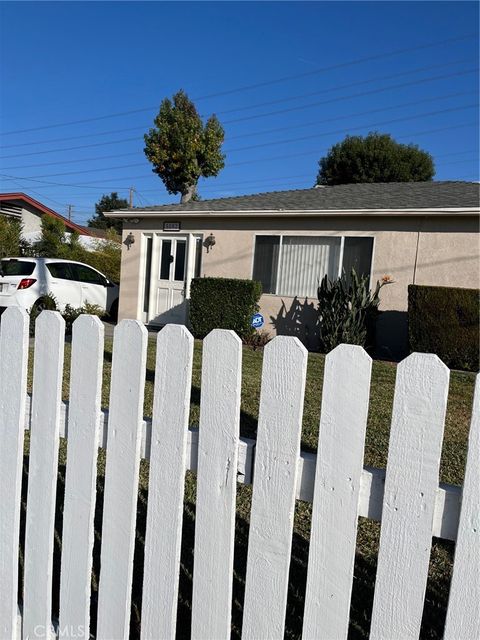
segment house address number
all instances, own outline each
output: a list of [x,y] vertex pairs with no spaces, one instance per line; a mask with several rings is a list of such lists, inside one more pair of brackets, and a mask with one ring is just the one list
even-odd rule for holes
[[180,231],[181,227],[181,223],[179,222],[163,222],[163,231],[176,232]]

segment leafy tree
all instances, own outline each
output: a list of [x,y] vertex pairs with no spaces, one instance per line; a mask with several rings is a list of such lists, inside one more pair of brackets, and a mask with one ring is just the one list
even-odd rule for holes
[[121,234],[122,228],[122,221],[117,219],[108,219],[103,214],[104,211],[112,211],[112,210],[128,208],[129,204],[127,200],[119,197],[117,192],[113,192],[108,195],[103,195],[101,199],[95,204],[95,216],[89,219],[87,223],[89,227],[100,229],[106,229],[113,228],[119,234]]
[[87,263],[103,273],[112,281],[118,283],[120,282],[120,270],[122,246],[118,241],[114,231],[112,229],[105,240],[99,240],[94,243],[94,250],[90,251],[84,250],[84,256],[80,261]]
[[93,250],[89,250],[82,245],[78,233],[65,234],[65,225],[61,220],[45,215],[42,219],[42,235],[40,241],[34,245],[36,255],[44,257],[67,259],[84,263],[90,265],[106,275],[110,279],[115,282],[119,282],[120,278],[121,245],[114,229],[110,229],[105,240],[98,240],[93,243]]
[[181,202],[187,202],[195,198],[199,178],[216,176],[224,166],[225,155],[220,151],[224,138],[224,130],[215,115],[211,116],[204,125],[193,103],[182,90],[173,96],[173,102],[167,98],[162,101],[159,112],[154,121],[155,128],[150,129],[144,137],[145,145],[144,151],[147,158],[154,166],[153,172],[161,178],[168,192],[174,194],[181,193]]
[[3,215],[0,215],[0,259],[6,257],[20,255],[21,235],[22,226],[19,220],[9,218]]
[[38,255],[42,257],[47,257],[66,258],[66,252],[65,225],[61,220],[49,215],[43,215],[41,221],[41,238],[36,244],[35,248]]
[[353,183],[405,182],[427,181],[432,180],[435,173],[434,164],[431,155],[412,144],[407,145],[398,143],[388,134],[373,132],[364,137],[360,136],[348,136],[341,142],[333,146],[319,162],[320,169],[317,178],[317,184],[324,185],[333,185]]

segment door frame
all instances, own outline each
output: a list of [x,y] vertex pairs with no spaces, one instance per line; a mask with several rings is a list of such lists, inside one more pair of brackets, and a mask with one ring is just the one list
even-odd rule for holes
[[[150,285],[148,295],[148,307],[150,311],[156,304],[155,298],[160,265],[161,251],[161,244],[160,240],[173,240],[177,239],[186,240],[186,251],[185,278],[184,282],[185,298],[187,302],[186,309],[188,309],[188,301],[190,297],[190,291],[191,281],[195,274],[196,243],[198,238],[203,238],[203,234],[199,233],[168,233],[152,231],[142,233],[141,249],[140,256],[141,263],[139,284],[138,291],[137,318],[141,319],[145,324],[155,324],[148,320],[148,314],[143,310],[144,306],[144,296],[146,273],[146,261],[147,255],[146,251],[147,243],[147,238],[152,238],[152,252],[150,270]],[[187,312],[186,310],[184,321],[186,322],[187,318]]]

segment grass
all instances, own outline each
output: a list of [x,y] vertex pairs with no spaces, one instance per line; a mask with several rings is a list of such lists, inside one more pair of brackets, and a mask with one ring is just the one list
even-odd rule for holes
[[[474,384],[474,374],[452,371],[440,473],[442,482],[462,484]],[[380,528],[378,523],[361,518],[359,523],[349,638],[368,638]],[[377,467],[386,465],[396,369],[395,363],[375,361],[373,365],[371,391],[364,464]],[[298,501],[296,507],[286,626],[286,638],[300,638],[308,554],[311,508],[309,504]],[[442,638],[453,555],[453,544],[435,539],[432,550],[421,638]],[[195,506],[195,476],[187,472],[185,492],[184,522],[178,622],[180,638],[189,637],[192,585]],[[251,494],[251,487],[238,485],[232,635],[237,638],[240,634]],[[263,353],[245,347],[243,351],[243,372],[241,414],[241,436],[256,437]],[[324,355],[309,354],[302,434],[302,449],[316,452],[324,365]],[[140,625],[143,547],[148,489],[148,464],[143,461],[141,465],[132,609],[131,636],[137,638]],[[105,452],[100,451],[96,527],[96,545],[94,551],[94,572],[92,584],[92,618],[94,626],[101,531],[101,511]],[[190,423],[198,424],[199,412],[202,344],[196,340],[194,354]],[[151,415],[155,369],[155,341],[149,339],[144,412],[147,417]],[[62,441],[60,455],[56,565],[58,581],[59,549],[61,534],[62,488],[67,444]],[[106,340],[101,404],[108,406],[112,351],[112,340]],[[65,352],[64,399],[68,398],[70,346],[67,342]],[[30,362],[29,384],[31,388],[32,366]]]

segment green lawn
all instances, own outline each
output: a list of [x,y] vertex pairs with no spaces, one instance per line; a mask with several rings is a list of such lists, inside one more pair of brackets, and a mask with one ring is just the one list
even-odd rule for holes
[[[452,371],[441,466],[441,481],[461,484],[464,471],[466,448],[473,395],[474,374]],[[350,638],[368,637],[379,536],[379,524],[360,518],[352,600]],[[395,381],[396,364],[376,361],[373,365],[370,405],[364,463],[369,466],[384,467],[387,459],[389,430]],[[286,626],[286,638],[299,638],[301,631],[310,521],[310,504],[297,502]],[[449,585],[453,547],[451,543],[434,540],[422,631],[423,638],[441,638]],[[195,477],[188,472],[185,493],[184,527],[179,608],[179,637],[187,637],[189,632],[195,503]],[[238,485],[233,615],[233,635],[238,637],[240,630],[251,492],[251,488]],[[241,415],[241,435],[255,437],[259,405],[261,370],[263,353],[245,347],[243,351],[243,373]],[[315,451],[317,443],[324,361],[324,355],[309,354],[302,435],[302,449]],[[138,636],[141,601],[141,572],[148,486],[148,463],[142,462],[140,482],[137,535],[132,612],[132,637]],[[195,342],[190,423],[198,425],[201,370],[201,342]],[[98,574],[104,459],[104,452],[100,453],[99,464],[97,534],[93,583],[92,612],[96,605],[96,578]],[[150,417],[152,405],[155,355],[155,340],[149,339],[144,414]],[[112,340],[106,340],[102,403],[108,406],[112,348]],[[67,343],[65,354],[64,398],[68,398],[68,378],[70,347]],[[59,479],[64,480],[65,443],[61,445]],[[58,535],[60,539],[61,518],[58,519]],[[61,511],[61,485],[60,481],[59,506]]]

